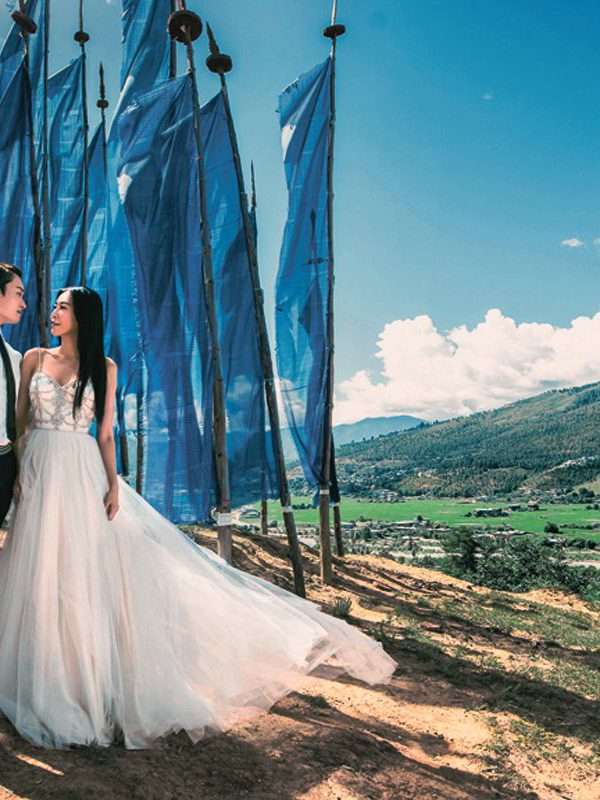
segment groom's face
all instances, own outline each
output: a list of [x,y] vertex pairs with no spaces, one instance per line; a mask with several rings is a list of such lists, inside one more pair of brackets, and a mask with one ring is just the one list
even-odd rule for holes
[[19,322],[26,307],[24,296],[24,287],[21,278],[15,275],[11,281],[4,286],[4,294],[0,293],[0,324],[15,324]]

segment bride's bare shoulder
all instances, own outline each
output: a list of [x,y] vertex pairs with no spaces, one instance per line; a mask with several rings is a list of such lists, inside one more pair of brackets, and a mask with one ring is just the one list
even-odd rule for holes
[[108,373],[116,373],[118,368],[116,362],[111,358],[110,357],[106,357],[107,374]]
[[27,366],[30,364],[37,364],[39,361],[47,351],[43,348],[39,347],[28,349],[23,356],[22,362],[23,366]]

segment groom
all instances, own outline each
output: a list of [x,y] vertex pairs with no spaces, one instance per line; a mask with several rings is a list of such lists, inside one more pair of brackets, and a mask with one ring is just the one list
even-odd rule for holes
[[[4,520],[10,506],[17,469],[16,459],[13,449],[13,444],[16,439],[16,400],[19,382],[21,355],[6,342],[0,331],[0,507],[0,526]],[[21,271],[16,267],[0,261],[0,326],[18,323],[26,307]]]

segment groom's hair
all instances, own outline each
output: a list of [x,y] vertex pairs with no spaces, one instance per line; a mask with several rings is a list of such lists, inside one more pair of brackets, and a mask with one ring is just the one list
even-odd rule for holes
[[0,292],[4,296],[6,287],[14,278],[16,276],[22,279],[22,273],[20,269],[15,266],[5,262],[0,262]]

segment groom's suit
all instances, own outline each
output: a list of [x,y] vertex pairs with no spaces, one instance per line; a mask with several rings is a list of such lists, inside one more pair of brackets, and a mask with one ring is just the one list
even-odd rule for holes
[[19,384],[21,355],[6,342],[0,332],[0,524],[2,524],[10,506],[17,469],[16,459],[13,449],[13,443],[15,439],[15,407]]

